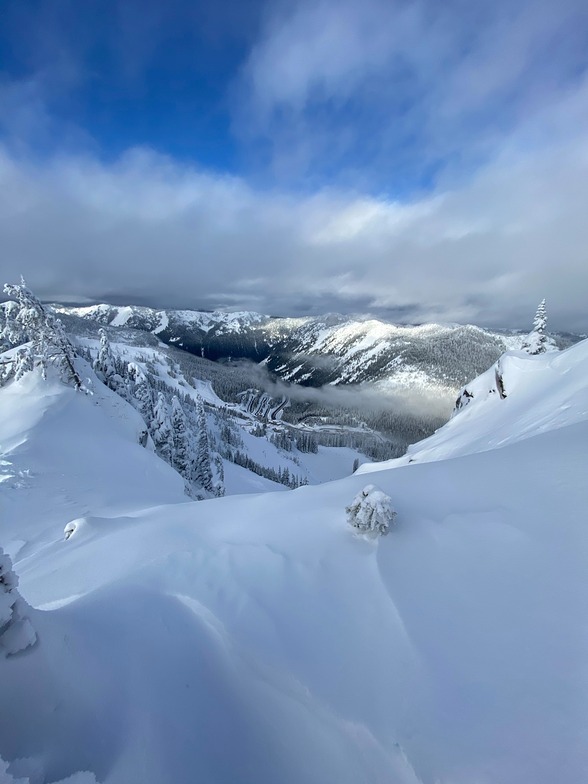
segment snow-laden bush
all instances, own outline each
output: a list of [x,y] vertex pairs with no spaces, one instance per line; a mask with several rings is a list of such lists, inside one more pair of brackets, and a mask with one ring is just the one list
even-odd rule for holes
[[17,590],[18,579],[12,568],[12,564],[8,555],[0,547],[0,657],[14,654],[34,644],[36,640],[36,634],[29,620],[24,615],[27,606]]
[[357,495],[352,502],[346,509],[349,524],[363,533],[387,534],[395,519],[397,512],[393,509],[390,497],[373,485],[367,485]]

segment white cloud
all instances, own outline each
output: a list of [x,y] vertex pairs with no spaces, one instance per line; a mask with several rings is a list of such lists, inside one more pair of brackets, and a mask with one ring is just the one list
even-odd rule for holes
[[[110,297],[162,306],[250,308],[272,313],[295,314],[332,311],[367,312],[409,321],[440,320],[470,321],[497,326],[527,326],[539,299],[547,296],[553,328],[587,330],[586,299],[588,288],[588,228],[583,210],[588,198],[588,146],[580,128],[558,145],[536,147],[523,153],[517,140],[466,184],[445,186],[422,200],[404,204],[370,196],[327,189],[306,197],[284,193],[255,191],[239,178],[222,177],[185,167],[147,150],[135,150],[110,165],[89,156],[62,156],[41,164],[2,149],[0,156],[0,273],[4,280],[17,280],[22,273],[43,298],[97,299]],[[565,100],[565,111],[581,101]]]

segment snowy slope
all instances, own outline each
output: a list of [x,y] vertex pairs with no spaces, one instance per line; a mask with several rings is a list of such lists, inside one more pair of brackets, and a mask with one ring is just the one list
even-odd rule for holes
[[[361,467],[363,472],[377,471],[387,466],[444,459],[502,447],[537,434],[581,422],[588,418],[588,400],[586,393],[588,366],[588,341],[583,341],[570,349],[533,356],[521,351],[510,351],[503,355],[497,364],[465,387],[472,397],[464,408],[456,412],[453,418],[432,436],[410,447],[406,455],[396,460]],[[496,378],[497,372],[502,379],[505,397],[501,398],[497,388]]]
[[[88,771],[105,784],[229,784],[417,784],[580,784],[588,775],[586,559],[588,552],[586,461],[588,450],[588,348],[583,343],[559,355],[525,359],[513,354],[502,363],[508,398],[488,395],[481,380],[477,398],[422,447],[420,463],[382,465],[368,478],[391,496],[399,517],[391,534],[374,542],[356,536],[346,524],[344,507],[367,482],[363,475],[289,492],[177,504],[168,472],[156,479],[155,456],[143,450],[148,504],[135,494],[124,465],[134,447],[131,427],[111,428],[112,416],[93,400],[56,386],[0,389],[0,442],[13,476],[34,466],[27,480],[38,497],[47,492],[49,514],[20,512],[18,489],[12,489],[10,519],[0,540],[26,540],[15,559],[23,596],[38,609],[29,614],[40,641],[32,650],[0,662],[0,701],[9,720],[0,725],[0,755],[24,781],[56,782],[77,771]],[[68,541],[63,539],[63,518],[74,511],[53,492],[52,463],[58,466],[64,492],[86,498],[86,514]],[[72,457],[59,413],[69,407],[75,415],[76,438],[87,447]],[[5,409],[6,398],[19,393],[28,413],[13,423],[15,407]],[[482,444],[500,428],[503,443]]]
[[46,535],[52,538],[67,521],[90,512],[114,518],[127,510],[185,501],[182,480],[174,470],[138,443],[145,424],[137,412],[118,396],[96,381],[90,395],[79,394],[56,379],[44,382],[35,372],[0,390],[1,407],[0,426],[0,478],[2,525],[2,544],[13,556],[21,547],[20,556],[42,544]]
[[[171,355],[165,346],[137,346],[122,342],[110,344],[113,354],[124,363],[131,362],[138,366],[157,384],[164,385],[168,393],[204,401],[207,407],[207,429],[213,444],[222,452],[223,430],[228,418],[239,442],[238,450],[255,462],[259,467],[277,472],[286,469],[301,482],[313,484],[340,478],[350,474],[355,460],[368,461],[369,457],[350,447],[320,447],[318,454],[303,453],[294,446],[289,452],[279,448],[270,440],[275,431],[287,429],[294,440],[297,435],[315,433],[314,429],[306,424],[300,427],[292,424],[285,427],[280,424],[280,417],[269,417],[238,403],[228,403],[217,396],[211,382],[196,378],[174,361],[178,354]],[[266,492],[281,489],[285,486],[224,459],[223,463],[225,471],[224,494]],[[92,357],[96,356],[99,344],[95,339],[83,338],[78,340],[78,345],[90,350]],[[267,431],[265,437],[256,437],[250,432],[263,422]],[[340,428],[344,437],[353,429]],[[256,399],[262,394],[254,389]],[[374,440],[379,437],[373,434]]]

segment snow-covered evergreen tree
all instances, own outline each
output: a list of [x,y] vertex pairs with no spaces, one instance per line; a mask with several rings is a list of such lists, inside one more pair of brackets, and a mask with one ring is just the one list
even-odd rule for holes
[[546,302],[544,298],[538,306],[533,323],[533,329],[525,339],[522,345],[523,350],[532,355],[536,355],[557,349],[554,341],[547,333],[547,319]]
[[216,453],[213,459],[211,468],[212,468],[214,495],[221,498],[225,493],[224,476],[224,469],[222,459],[220,455]]
[[154,404],[152,388],[145,374],[138,364],[132,362],[128,364],[129,392],[129,402],[138,410],[147,425],[150,429],[154,414]]
[[5,374],[5,378],[11,375],[21,376],[36,366],[41,367],[45,378],[48,365],[56,367],[64,381],[71,383],[78,389],[82,387],[82,382],[76,367],[76,351],[65,333],[62,323],[55,315],[49,306],[44,306],[33,293],[28,289],[23,280],[22,284],[6,284],[3,291],[12,301],[5,307],[5,320],[0,337],[5,345],[16,347],[23,346],[21,350],[15,354],[10,374]]
[[172,460],[173,467],[189,482],[193,479],[193,473],[194,473],[185,413],[177,396],[172,397],[171,418],[171,433],[173,445]]
[[105,383],[109,388],[125,397],[125,385],[123,379],[117,370],[117,363],[112,351],[106,330],[103,328],[99,328],[100,343],[98,353],[93,363],[94,370],[99,379]]
[[0,656],[10,656],[34,644],[36,640],[36,634],[26,614],[27,605],[17,591],[18,579],[12,568],[11,560],[0,547]]
[[[29,344],[19,348],[14,357],[12,371],[16,380],[18,380],[27,373],[33,370],[35,365],[35,357],[32,345]],[[46,374],[46,369],[44,366],[43,370]]]
[[156,401],[150,426],[150,431],[154,444],[159,455],[168,463],[173,464],[174,452],[174,445],[169,410],[164,395],[159,391]]
[[349,524],[363,533],[387,534],[390,527],[394,522],[397,513],[393,509],[390,497],[373,485],[367,485],[354,499],[346,509]]
[[214,487],[211,466],[211,453],[203,404],[200,398],[197,403],[198,443],[195,457],[194,474],[195,481],[203,487],[207,492],[214,493]]

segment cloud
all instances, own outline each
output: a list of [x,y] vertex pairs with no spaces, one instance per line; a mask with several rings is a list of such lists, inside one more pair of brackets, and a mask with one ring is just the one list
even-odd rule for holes
[[[351,409],[373,415],[380,413],[390,414],[392,412],[399,417],[413,417],[447,420],[455,403],[455,391],[450,387],[407,387],[401,384],[368,383],[345,385],[326,385],[318,387],[311,387],[283,381],[270,374],[266,366],[242,360],[232,364],[240,364],[246,369],[247,379],[253,379],[256,387],[266,392],[277,400],[283,397],[294,403],[313,404],[319,407],[329,407]],[[313,356],[313,362],[321,361],[317,356]]]
[[438,2],[434,0],[301,0],[295,3],[276,3],[240,74],[235,127],[240,134],[267,147],[277,173],[287,177],[321,175],[344,181],[362,178],[392,193],[414,192],[436,178],[439,169],[471,170],[492,156],[505,137],[530,117],[556,102],[586,69],[588,62],[588,13],[583,0],[497,0],[491,3]]
[[546,295],[553,329],[587,331],[585,293],[588,289],[588,230],[583,209],[588,197],[588,145],[585,138],[588,84],[569,92],[540,122],[523,125],[496,156],[465,183],[447,179],[425,197],[404,203],[344,189],[323,189],[309,195],[254,189],[242,179],[206,172],[145,149],[134,149],[110,164],[90,155],[63,154],[42,162],[0,147],[0,271],[4,280],[17,280],[22,273],[41,297],[89,300],[113,299],[162,307],[251,309],[272,314],[297,315],[334,311],[368,313],[405,322],[442,321],[472,322],[492,326],[528,327],[538,301]]

